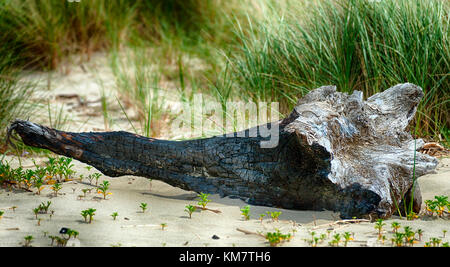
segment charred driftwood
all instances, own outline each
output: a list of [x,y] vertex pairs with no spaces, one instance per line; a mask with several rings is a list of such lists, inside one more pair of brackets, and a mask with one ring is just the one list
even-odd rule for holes
[[336,91],[336,86],[326,86],[315,89],[299,100],[290,116],[278,122],[279,132],[279,144],[275,147],[263,149],[260,145],[261,137],[236,137],[218,136],[210,138],[184,141],[170,141],[148,138],[126,132],[97,132],[81,133],[63,132],[23,120],[17,120],[11,124],[8,133],[16,132],[26,145],[48,149],[58,154],[70,157],[93,166],[106,175],[111,176],[134,175],[158,179],[174,186],[193,191],[240,197],[253,204],[276,206],[287,208],[316,210],[325,209],[339,211],[344,219],[371,214],[380,217],[388,217],[396,210],[396,206],[404,199],[408,200],[414,189],[414,206],[416,211],[421,208],[420,191],[417,184],[413,188],[413,179],[433,170],[437,164],[436,158],[416,152],[423,144],[422,139],[414,140],[405,129],[413,117],[423,94],[422,89],[414,84],[400,84],[372,96],[365,101],[361,92],[355,91],[350,95]]

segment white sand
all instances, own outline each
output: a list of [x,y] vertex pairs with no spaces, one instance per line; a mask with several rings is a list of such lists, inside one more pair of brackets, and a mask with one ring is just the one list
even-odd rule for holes
[[[78,199],[82,188],[93,188],[87,183],[65,182],[58,198],[54,196],[48,184],[39,196],[30,192],[16,191],[8,192],[4,189],[0,190],[0,208],[6,211],[0,222],[0,246],[19,246],[25,236],[30,235],[34,236],[33,246],[50,246],[50,239],[44,236],[44,231],[56,236],[62,226],[77,230],[80,234],[79,239],[81,246],[110,246],[114,245],[131,246],[265,246],[269,245],[262,237],[255,235],[245,235],[236,228],[254,232],[272,232],[278,229],[284,234],[296,230],[294,238],[281,246],[309,246],[304,239],[310,237],[310,232],[314,231],[318,234],[327,232],[328,227],[316,227],[339,220],[338,214],[328,211],[307,211],[289,210],[258,206],[251,206],[250,212],[251,220],[245,221],[240,213],[240,208],[248,204],[238,199],[221,198],[216,195],[211,196],[212,201],[206,207],[221,210],[220,215],[210,211],[195,212],[190,220],[184,209],[187,204],[196,205],[197,198],[194,192],[185,191],[155,180],[151,182],[147,178],[126,176],[114,178],[101,176],[100,182],[105,179],[111,182],[111,195],[105,200],[93,191],[83,200]],[[418,178],[425,200],[435,196],[449,193],[450,158],[444,158],[441,162],[436,174],[431,174]],[[450,230],[449,220],[443,219],[420,219],[409,221],[396,217],[386,220],[386,236],[388,240],[384,245],[390,245],[390,223],[395,220],[403,226],[409,225],[413,230],[424,229],[423,241],[427,241],[432,237],[442,238],[443,230]],[[351,224],[334,226],[330,236],[336,233],[353,232],[355,239],[348,246],[383,245],[376,238],[374,223],[364,222],[357,224]],[[32,209],[47,201],[52,201],[50,209],[56,211],[52,218],[47,214],[37,215],[42,220],[39,227]],[[267,211],[281,211],[280,222],[273,222],[266,217],[262,224],[258,219],[259,215]],[[92,224],[85,223],[80,211],[91,207],[97,210]],[[83,163],[76,162],[77,175],[88,173]],[[144,214],[139,207],[141,202],[148,203],[149,208]],[[119,215],[115,222],[110,215],[117,211]],[[31,166],[31,160],[22,161],[23,166]],[[7,157],[13,165],[18,163],[15,158]],[[161,229],[160,223],[168,224],[165,230]],[[17,206],[15,212],[7,208]],[[332,239],[328,239],[321,245],[326,245]],[[217,235],[220,239],[212,239],[213,235]],[[443,242],[450,241],[447,235]],[[415,246],[424,246],[421,242]],[[74,194],[72,188],[76,189]]]

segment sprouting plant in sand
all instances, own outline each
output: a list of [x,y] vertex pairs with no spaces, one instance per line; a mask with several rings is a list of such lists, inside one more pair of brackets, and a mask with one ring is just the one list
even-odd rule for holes
[[35,214],[35,218],[38,219],[38,215],[40,211],[40,208],[38,207],[33,209],[33,213]]
[[30,247],[31,245],[32,239],[33,241],[33,236],[29,235],[27,236],[25,236],[24,239],[25,241],[24,246],[26,247]]
[[72,164],[71,163],[73,159],[72,158],[62,157],[61,157],[57,159],[56,168],[57,169],[56,171],[59,177],[59,180],[62,180],[64,178],[66,181],[71,179],[71,177],[75,172],[72,168],[75,166]]
[[87,224],[87,218],[89,215],[87,210],[83,210],[82,212],[81,210],[81,215],[84,219]]
[[264,218],[266,215],[267,214],[260,214],[259,217],[260,222],[262,223]]
[[[85,221],[85,222],[92,223],[93,217],[95,214],[96,209],[91,208],[81,211],[81,215],[84,217]],[[87,217],[89,217],[89,221],[87,221]]]
[[433,216],[435,212],[439,217],[443,217],[445,213],[449,214],[450,210],[450,203],[448,200],[448,196],[444,196],[442,195],[440,196],[436,196],[435,195],[434,200],[425,200],[426,208],[428,215]]
[[264,236],[269,243],[272,247],[278,246],[279,244],[283,242],[288,241],[292,238],[292,235],[290,233],[286,234],[282,234],[277,228],[276,231],[277,232],[269,232],[264,235]]
[[57,195],[58,197],[58,190],[59,192],[62,188],[61,184],[59,182],[55,183],[51,188],[54,192],[56,197]]
[[95,187],[96,186],[98,186],[98,182],[100,177],[101,177],[101,174],[99,173],[93,173],[92,176],[96,181]]
[[52,202],[51,201],[47,201],[46,205],[43,201],[39,206],[38,206],[40,214],[41,213],[47,214],[49,208]]
[[196,208],[195,206],[191,205],[186,205],[185,208],[186,208],[185,211],[189,214],[189,218],[192,218],[192,213],[195,212]]
[[94,176],[91,174],[90,174],[86,177],[89,182],[90,185],[93,185],[92,180],[93,182]]
[[450,247],[449,242],[445,242],[441,244],[443,245],[440,247]]
[[34,186],[37,190],[37,194],[40,195],[41,190],[42,191],[44,182],[45,168],[43,173],[42,170],[43,169],[38,169],[40,170],[36,170],[35,173],[33,183],[34,181]]
[[417,234],[413,231],[412,230],[410,226],[404,226],[404,234],[403,232],[404,241],[405,245],[409,245],[408,244],[411,246],[416,243],[418,243],[415,240],[415,234]]
[[208,198],[210,194],[200,193],[200,194],[196,196],[200,198],[199,202],[198,200],[198,205],[201,205],[203,209],[205,209],[207,204],[212,200],[208,199]]
[[81,190],[83,192],[84,196],[85,197],[86,197],[86,193],[90,190],[85,188]]
[[105,200],[106,198],[106,196],[111,194],[113,193],[107,192],[109,188],[110,183],[109,182],[109,181],[104,180],[101,185],[100,185],[98,189],[98,193],[102,194]]
[[442,240],[438,238],[434,237],[432,237],[431,239],[430,237],[430,242],[432,245],[432,247],[439,247],[440,244]]
[[375,224],[374,228],[378,230],[378,238],[381,239],[382,234],[383,226],[387,225],[385,224],[383,219],[377,219],[376,223]]
[[0,209],[0,219],[3,217],[4,211],[1,211]]
[[266,213],[268,213],[266,214],[272,218],[272,221],[277,221],[279,220],[279,216],[283,213],[281,211],[277,211],[271,212],[267,211]]
[[148,204],[146,203],[140,203],[140,208],[142,209],[142,213],[146,213],[145,212],[147,209]]
[[161,223],[160,225],[162,230],[163,230],[167,227],[167,223]]
[[79,232],[77,231],[72,229],[68,229],[66,233],[67,236],[68,234],[68,239],[72,238],[70,237],[77,238],[79,234]]
[[395,232],[394,235],[391,240],[393,245],[395,244],[395,246],[400,247],[402,246],[403,242],[404,234],[399,232]]
[[396,233],[400,227],[401,227],[399,223],[394,221],[394,222],[391,223],[391,226],[393,233]]
[[29,169],[27,169],[24,173],[24,175],[22,181],[23,184],[26,190],[29,190],[31,187],[33,183],[34,175],[35,177],[35,172],[33,170]]
[[410,211],[410,212],[406,214],[406,216],[407,220],[411,220],[418,219],[419,217],[414,211]]
[[423,230],[422,229],[418,229],[416,232],[419,238],[419,241],[423,240],[422,239],[423,234]]
[[442,230],[443,234],[443,238],[447,237],[446,236],[447,230],[443,229],[445,230]]
[[321,241],[320,237],[316,236],[316,232],[313,231],[309,234],[311,235],[311,239],[306,239],[304,240],[313,247],[316,247],[319,243]]
[[341,236],[344,238],[344,246],[347,247],[348,242],[353,240],[352,234],[349,232],[343,232],[345,233]]
[[341,240],[341,235],[339,233],[335,233],[337,234],[333,235],[333,239],[329,242],[329,245],[333,246],[337,246],[335,247],[339,246],[339,244]]
[[242,208],[241,208],[240,212],[241,210],[241,215],[244,216],[245,220],[250,220],[250,214],[249,216],[250,210],[250,206],[248,205],[246,206]]
[[118,217],[118,212],[114,212],[110,215],[113,217],[113,220],[116,220],[116,217]]

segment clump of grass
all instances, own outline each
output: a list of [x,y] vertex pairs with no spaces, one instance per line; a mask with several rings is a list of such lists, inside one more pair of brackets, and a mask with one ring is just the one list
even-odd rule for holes
[[291,5],[288,9],[273,5],[267,8],[266,20],[254,21],[251,28],[239,27],[237,33],[243,43],[230,59],[230,64],[234,70],[236,80],[242,94],[255,101],[278,101],[282,105],[280,111],[290,112],[298,97],[313,89],[323,85],[334,84],[340,91],[349,92],[356,90],[363,91],[366,97],[382,91],[398,83],[409,82],[419,85],[424,89],[425,96],[419,107],[415,122],[418,135],[449,142],[448,113],[450,102],[450,80],[448,76],[450,65],[449,34],[449,3],[445,1],[433,0],[334,1],[324,0],[311,3],[306,10],[302,7],[306,2],[301,1]]

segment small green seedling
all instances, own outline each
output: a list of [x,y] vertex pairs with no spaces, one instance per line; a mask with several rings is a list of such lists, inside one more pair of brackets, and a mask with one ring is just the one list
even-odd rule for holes
[[33,241],[33,236],[29,235],[24,237],[25,242],[24,246],[26,247],[30,247],[31,245],[32,239]]
[[0,219],[3,217],[4,211],[0,211]]
[[283,213],[281,211],[269,212],[270,211],[266,212],[268,216],[270,216],[272,219],[272,221],[277,221],[279,220],[279,216]]
[[98,181],[101,176],[101,174],[99,173],[96,173],[92,174],[92,175],[96,181],[96,185],[94,186],[98,186]]
[[422,241],[423,231],[422,229],[419,229],[415,232],[418,234],[419,240],[420,241]]
[[84,219],[87,224],[87,220],[88,214],[87,210],[83,210],[82,212],[81,210],[81,215]]
[[88,189],[84,188],[86,189],[82,189],[82,191],[84,195],[84,197],[86,197],[86,193],[90,190]]
[[260,222],[262,223],[264,218],[266,215],[264,214],[260,214],[259,217]]
[[162,229],[163,230],[167,227],[167,223],[162,223],[160,224]]
[[48,212],[49,206],[50,206],[52,202],[51,201],[46,201],[48,202],[46,203],[45,205],[43,201],[38,207],[39,209],[39,213],[47,214]]
[[113,220],[116,220],[116,217],[118,217],[118,212],[114,212],[110,215],[113,217]]
[[203,209],[205,209],[207,204],[212,200],[207,199],[209,198],[207,197],[211,194],[200,193],[200,194],[196,196],[200,198],[200,201],[199,199],[198,204],[202,206]]
[[79,232],[75,230],[71,229],[68,229],[66,233],[68,235],[68,239],[70,239],[72,237],[77,238],[79,234]]
[[383,226],[387,225],[385,224],[383,219],[377,219],[376,223],[375,224],[374,228],[378,230],[378,238],[381,239],[382,234]]
[[338,233],[336,233],[333,237],[333,239],[328,243],[332,246],[337,246],[335,247],[339,246],[339,244],[341,240],[341,235]]
[[188,205],[184,207],[186,208],[185,211],[189,214],[189,218],[191,219],[193,211],[194,213],[196,209],[196,207],[192,205]]
[[413,231],[412,230],[410,226],[404,226],[404,231],[403,236],[405,245],[409,244],[411,247],[415,242],[415,234],[417,234]]
[[391,240],[393,245],[394,244],[396,245],[394,246],[401,247],[403,243],[404,233],[395,232],[394,235],[394,236]]
[[104,198],[105,199],[106,199],[106,195],[109,195],[113,193],[107,192],[108,188],[109,190],[109,185],[110,185],[109,181],[104,180],[103,182],[98,189],[98,193],[102,194]]
[[430,241],[433,247],[439,247],[439,243],[440,244],[442,240],[438,238],[434,237],[430,238]]
[[399,223],[394,221],[394,222],[391,223],[391,227],[393,231],[393,233],[396,233],[400,227],[401,227]]
[[344,246],[347,247],[348,242],[352,240],[353,240],[351,233],[347,232],[346,231],[343,235],[344,241]]
[[95,214],[96,209],[90,208],[87,210],[87,212],[89,216],[89,223],[91,223],[93,219],[93,217]]
[[142,209],[142,213],[146,213],[145,212],[147,208],[147,203],[140,203],[140,208]]
[[40,208],[38,207],[33,209],[33,213],[35,214],[35,218],[38,219],[38,215],[40,211]]
[[51,188],[55,193],[56,198],[58,195],[58,190],[59,192],[62,188],[61,184],[57,182],[58,183],[55,183]]
[[241,213],[243,217],[244,215],[245,220],[250,220],[250,216],[249,214],[250,210],[250,206],[248,205],[246,206],[242,208],[241,209]]
[[285,241],[289,241],[292,237],[293,236],[289,233],[290,234],[283,234],[277,229],[276,228],[276,232],[270,232],[266,233],[265,237],[268,242],[269,242],[270,246],[274,247]]

